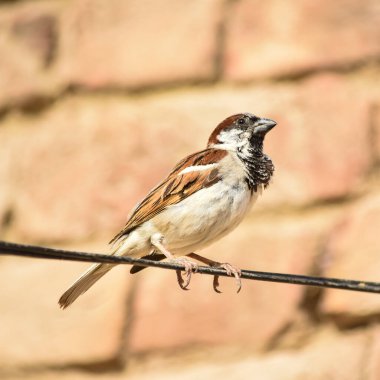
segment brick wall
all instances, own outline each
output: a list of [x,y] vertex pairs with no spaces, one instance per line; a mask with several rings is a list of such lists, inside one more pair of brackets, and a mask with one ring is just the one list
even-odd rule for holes
[[[266,150],[276,164],[275,179],[243,224],[233,233],[205,251],[209,257],[258,270],[318,275],[380,281],[380,26],[380,6],[377,0],[299,0],[291,1],[228,0],[35,0],[0,2],[0,238],[66,248],[108,252],[107,241],[120,229],[133,205],[184,155],[204,147],[211,129],[223,118],[233,113],[247,111],[275,119],[279,126],[267,137]],[[194,275],[190,292],[180,291],[171,272],[150,269],[131,277],[127,268],[116,268],[68,310],[58,310],[57,298],[86,265],[2,257],[0,263],[0,377],[6,379],[171,379],[216,378],[274,380],[314,379],[375,380],[380,379],[380,296],[329,290],[314,290],[297,286],[243,281],[243,291],[237,296],[233,280],[222,279],[223,294],[214,294],[209,276]]]

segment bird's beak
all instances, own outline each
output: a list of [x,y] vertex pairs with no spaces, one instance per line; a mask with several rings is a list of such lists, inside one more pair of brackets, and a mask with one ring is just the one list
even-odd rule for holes
[[273,120],[265,118],[261,118],[257,123],[254,129],[254,134],[263,135],[264,135],[277,125],[277,123]]

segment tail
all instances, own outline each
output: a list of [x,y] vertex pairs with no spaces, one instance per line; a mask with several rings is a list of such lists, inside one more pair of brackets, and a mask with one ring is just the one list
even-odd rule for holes
[[78,297],[84,293],[109,271],[113,268],[114,264],[95,264],[88,269],[80,278],[76,280],[70,288],[63,293],[58,302],[61,308],[64,309],[71,305]]

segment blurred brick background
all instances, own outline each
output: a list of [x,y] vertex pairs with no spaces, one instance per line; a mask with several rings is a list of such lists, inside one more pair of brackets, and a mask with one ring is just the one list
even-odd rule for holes
[[[243,224],[229,236],[206,250],[209,257],[229,261],[244,268],[380,281],[380,4],[378,0],[192,0],[47,0],[15,1],[0,1],[0,239],[107,253],[107,242],[122,226],[131,207],[184,155],[203,148],[212,129],[221,119],[235,112],[248,111],[277,120],[279,126],[267,137],[266,150],[277,166],[275,179]],[[233,280],[222,279],[223,294],[213,294],[210,277],[195,275],[189,293],[179,290],[173,273],[151,269],[131,277],[126,267],[115,269],[69,309],[61,312],[56,304],[60,294],[87,265],[0,257],[0,379],[210,379],[323,380],[380,380],[380,296],[331,290],[317,290],[294,286],[244,281],[242,293],[236,295]]]

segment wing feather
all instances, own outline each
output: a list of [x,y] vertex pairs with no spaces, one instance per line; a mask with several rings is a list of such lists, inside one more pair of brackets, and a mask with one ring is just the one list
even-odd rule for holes
[[[110,243],[114,243],[142,224],[160,213],[168,207],[177,203],[195,193],[201,189],[210,186],[220,180],[217,167],[210,164],[217,164],[223,158],[228,154],[225,150],[213,149],[207,149],[189,156],[177,164],[167,178],[152,190],[133,211],[124,228],[112,239]],[[185,173],[181,173],[184,169],[194,167],[194,170]],[[207,169],[196,170],[196,166],[203,166]],[[211,165],[208,169],[205,165]]]

